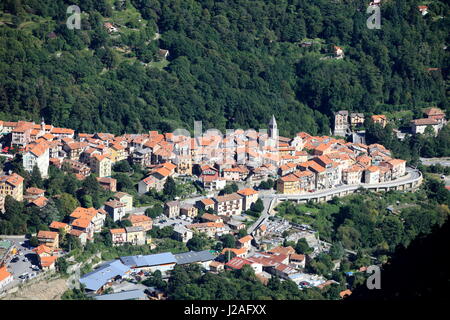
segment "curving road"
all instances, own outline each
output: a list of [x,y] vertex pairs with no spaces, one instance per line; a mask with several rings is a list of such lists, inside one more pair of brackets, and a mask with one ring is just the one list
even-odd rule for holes
[[255,223],[249,227],[248,232],[250,234],[269,217],[274,206],[278,201],[291,200],[299,201],[303,200],[306,201],[315,199],[326,198],[343,195],[346,195],[361,188],[368,189],[383,189],[399,187],[399,186],[416,183],[420,184],[422,178],[422,174],[418,169],[408,167],[406,170],[406,175],[397,179],[385,183],[373,184],[345,185],[341,185],[331,189],[321,190],[314,192],[302,194],[262,194],[261,198],[264,204],[264,211]]

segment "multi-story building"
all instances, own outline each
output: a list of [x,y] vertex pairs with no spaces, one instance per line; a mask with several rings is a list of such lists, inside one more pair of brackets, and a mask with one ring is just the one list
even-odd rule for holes
[[186,215],[184,216],[189,217],[193,218],[196,217],[198,213],[198,209],[192,204],[187,203],[183,203],[180,207],[180,214],[182,215]]
[[104,154],[106,155],[95,155],[91,157],[90,166],[93,172],[97,174],[99,178],[100,177],[110,177],[111,175],[112,166],[112,162],[108,154]]
[[348,111],[346,110],[342,110],[337,112],[334,114],[334,135],[337,136],[345,136],[348,129]]
[[125,203],[125,211],[127,212],[133,209],[133,196],[127,193],[123,192],[118,192],[114,194],[114,199],[119,201],[123,203]]
[[214,209],[218,215],[224,215],[228,216],[233,215],[239,215],[242,213],[243,205],[243,199],[240,195],[236,193],[226,195],[214,197],[213,199],[215,203]]
[[132,226],[137,227],[141,227],[145,230],[143,231],[148,231],[152,229],[153,222],[151,218],[145,215],[142,215],[132,214],[126,219],[129,220],[131,222]]
[[55,249],[59,247],[59,234],[58,232],[48,231],[42,231],[42,230],[38,232],[37,237],[39,244],[42,244],[47,246],[47,247]]
[[238,194],[243,197],[243,210],[245,211],[250,209],[252,204],[256,202],[258,199],[258,192],[256,191],[252,188],[247,188],[237,191]]
[[180,212],[180,202],[178,201],[169,201],[171,202],[166,202],[164,206],[164,213],[167,217],[172,218],[179,216]]
[[0,176],[0,197],[4,198],[9,195],[18,201],[22,201],[23,199],[23,184],[24,178],[19,175],[15,173],[13,173],[9,175],[4,175]]
[[112,201],[105,202],[105,210],[111,217],[114,221],[118,221],[122,219],[126,214],[126,204],[121,202],[117,200],[110,200]]
[[44,142],[39,142],[41,143],[30,145],[30,146],[23,156],[23,166],[26,171],[30,173],[32,172],[34,167],[37,166],[43,178],[48,178],[49,156],[49,148],[48,144]]

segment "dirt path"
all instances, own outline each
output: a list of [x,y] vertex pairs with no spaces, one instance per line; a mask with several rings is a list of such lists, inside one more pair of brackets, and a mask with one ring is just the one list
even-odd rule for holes
[[48,281],[44,279],[44,280],[38,282],[20,290],[19,292],[12,294],[3,298],[5,300],[61,300],[62,295],[68,288],[66,283],[66,279],[60,279],[52,280]]

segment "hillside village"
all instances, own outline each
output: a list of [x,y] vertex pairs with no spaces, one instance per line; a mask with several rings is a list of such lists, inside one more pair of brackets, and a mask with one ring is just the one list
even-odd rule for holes
[[[143,277],[159,269],[164,274],[178,264],[200,263],[208,272],[219,272],[224,269],[237,270],[248,264],[264,284],[274,275],[295,281],[300,286],[322,286],[332,283],[320,276],[304,273],[307,256],[298,253],[291,247],[283,247],[281,233],[292,227],[284,220],[270,219],[256,220],[248,213],[271,215],[272,204],[262,201],[267,194],[294,195],[309,195],[347,185],[372,185],[400,179],[407,174],[406,161],[393,158],[390,151],[378,144],[366,145],[326,136],[312,136],[302,131],[292,138],[279,136],[276,118],[271,118],[268,132],[235,130],[222,137],[215,131],[207,131],[201,137],[192,137],[152,131],[145,134],[125,134],[119,137],[108,133],[76,133],[71,129],[55,127],[44,122],[37,124],[25,121],[13,122],[1,121],[2,155],[7,158],[5,164],[19,160],[25,172],[47,178],[51,167],[63,169],[82,181],[93,175],[102,188],[112,195],[100,207],[78,207],[60,221],[52,221],[45,230],[36,230],[37,246],[31,249],[42,272],[55,271],[58,259],[70,253],[60,247],[61,239],[70,235],[83,246],[94,240],[98,233],[108,230],[112,246],[124,245],[158,247],[149,234],[153,228],[173,227],[173,239],[185,244],[200,234],[209,239],[221,239],[230,234],[235,244],[215,251],[204,251],[173,254],[169,252],[125,257],[102,264],[100,268],[82,276],[80,282],[91,296],[102,294],[109,287],[118,285],[117,279],[131,279],[136,276]],[[182,199],[176,198],[165,202],[162,215],[151,218],[145,214],[145,209],[136,208],[136,196],[165,191],[169,180],[187,178],[201,190]],[[5,198],[9,197],[43,211],[49,200],[46,190],[35,187],[24,188],[24,177],[14,172],[3,172],[0,178],[0,202],[4,212]],[[135,196],[117,189],[117,181],[112,176],[114,164],[125,162],[144,168],[145,175],[135,186]],[[2,287],[10,286],[16,276],[25,281],[29,275],[13,275],[8,269],[18,248],[13,245],[2,260]],[[303,236],[313,250],[312,258],[327,247],[316,238],[314,231],[302,226],[294,232]],[[107,227],[107,219],[119,224],[128,221],[123,227]],[[137,298],[143,297],[141,288],[127,292]],[[239,184],[242,188],[234,189]]]

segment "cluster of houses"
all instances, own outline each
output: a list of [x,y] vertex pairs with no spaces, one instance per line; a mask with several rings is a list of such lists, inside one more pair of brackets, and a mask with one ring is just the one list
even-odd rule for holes
[[[116,192],[116,181],[111,176],[113,163],[124,160],[140,165],[147,169],[147,174],[138,184],[138,191],[142,194],[154,189],[161,192],[168,177],[180,175],[192,176],[208,191],[214,192],[222,189],[230,182],[244,182],[251,186],[271,178],[277,180],[277,190],[282,193],[299,193],[329,188],[341,184],[374,183],[395,178],[405,173],[405,161],[390,158],[390,152],[380,145],[365,145],[325,136],[312,136],[302,131],[292,138],[279,136],[276,120],[272,116],[268,132],[249,130],[230,130],[225,137],[215,130],[209,130],[202,135],[194,137],[151,131],[147,134],[126,134],[119,136],[107,133],[97,133],[93,134],[79,133],[76,138],[73,130],[46,125],[44,121],[39,125],[29,122],[0,122],[0,133],[8,137],[12,147],[19,147],[23,156],[24,169],[30,172],[37,166],[43,177],[48,176],[49,165],[63,166],[81,180],[95,172],[101,187]],[[10,194],[19,201],[23,200],[22,178],[16,174],[4,174],[0,179],[0,206],[5,195]],[[233,206],[235,213],[249,209],[244,200],[241,207],[238,194],[212,198],[214,208],[218,213]],[[349,125],[358,126],[364,122],[363,114],[341,111],[336,114],[335,132],[344,132]],[[427,120],[442,125],[446,123],[444,113],[435,107],[426,110]],[[112,201],[104,208],[114,212],[114,220],[120,220],[126,210],[117,202]],[[385,115],[371,116],[375,122],[385,125],[387,121]],[[43,206],[47,202],[43,196],[32,199],[37,206]]]
[[263,284],[267,284],[268,280],[273,276],[276,276],[286,280],[291,280],[295,282],[299,275],[304,271],[306,259],[305,255],[297,254],[292,247],[283,247],[279,246],[264,252],[257,252],[250,256],[239,252],[230,258],[228,249],[217,255],[208,250],[197,252],[192,251],[176,254],[168,252],[147,255],[125,256],[118,259],[104,263],[97,269],[87,274],[83,275],[80,279],[80,283],[84,285],[86,292],[91,294],[100,295],[119,282],[126,280],[130,280],[136,275],[147,275],[158,270],[164,275],[171,271],[177,265],[198,264],[208,272],[218,273],[226,269],[233,270],[240,270],[243,266],[248,265],[254,270],[257,277]]
[[195,204],[185,203],[178,201],[170,201],[165,203],[164,208],[164,214],[169,218],[185,217],[192,218],[197,218],[200,209],[204,213],[200,218],[200,222],[184,225],[175,225],[174,230],[175,236],[179,241],[186,242],[192,238],[194,233],[204,233],[210,237],[214,237],[218,238],[225,234],[236,233],[245,228],[244,221],[232,218],[239,216],[245,211],[250,209],[252,204],[258,200],[258,192],[251,188],[245,188],[234,193],[198,200]]
[[[33,250],[38,257],[41,269],[45,270],[54,269],[57,258],[61,255],[60,244],[60,234],[69,235],[79,239],[81,244],[85,246],[88,241],[93,241],[95,234],[101,232],[108,215],[114,221],[128,220],[131,223],[129,227],[114,229],[109,230],[112,239],[113,245],[121,245],[127,243],[134,245],[142,245],[150,243],[146,233],[152,229],[153,222],[151,218],[141,214],[128,214],[132,207],[133,197],[127,193],[121,192],[117,192],[111,200],[105,202],[103,208],[98,209],[78,207],[67,217],[65,222],[57,221],[52,221],[49,226],[49,230],[40,230],[36,235],[39,245]],[[43,194],[46,190],[41,190]]]
[[[423,134],[429,125],[434,130],[434,134],[437,135],[440,130],[447,124],[446,115],[444,111],[435,107],[431,107],[423,110],[423,118],[411,120],[410,127],[410,132],[413,134]],[[360,128],[364,125],[365,117],[363,113],[350,113],[346,110],[341,110],[334,113],[334,136],[346,136],[354,129]],[[372,115],[370,118],[372,122],[378,124],[384,128],[388,123],[388,118],[384,115]]]

